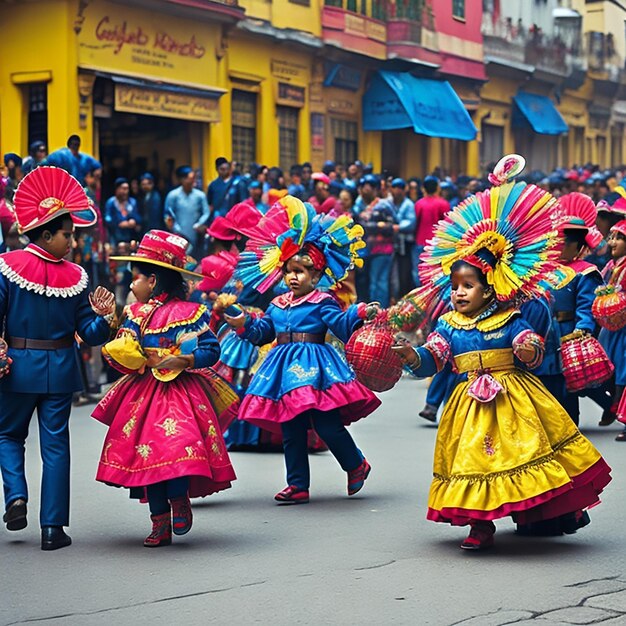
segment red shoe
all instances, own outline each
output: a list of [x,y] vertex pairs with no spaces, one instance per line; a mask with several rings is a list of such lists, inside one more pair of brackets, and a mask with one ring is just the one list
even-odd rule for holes
[[309,491],[292,485],[290,485],[275,495],[274,499],[282,504],[301,504],[309,502]]
[[348,495],[351,496],[361,490],[372,468],[365,458],[362,463],[354,470],[348,472]]
[[160,515],[150,515],[153,525],[151,534],[144,540],[144,547],[157,547],[171,545],[172,537],[171,512],[168,512]]
[[491,522],[475,522],[471,524],[471,529],[469,535],[463,542],[460,547],[463,549],[476,551],[483,550],[493,547],[494,541],[495,525]]
[[190,500],[187,495],[182,497],[172,499],[170,502],[172,508],[173,526],[173,533],[176,535],[184,535],[189,532],[192,526],[193,518]]

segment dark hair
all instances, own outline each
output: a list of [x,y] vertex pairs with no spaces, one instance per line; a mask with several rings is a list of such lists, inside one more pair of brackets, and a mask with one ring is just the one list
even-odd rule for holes
[[32,229],[25,233],[31,242],[35,242],[42,237],[44,232],[49,231],[51,235],[55,235],[58,231],[62,229],[64,225],[67,221],[72,222],[70,215],[66,213],[53,219],[45,224]]
[[564,229],[564,236],[566,244],[576,243],[578,250],[582,249],[586,242],[585,238],[587,234],[587,231],[582,229]]
[[423,187],[426,193],[431,194],[435,193],[439,186],[439,178],[432,176],[427,176],[423,182]]
[[79,136],[75,134],[71,135],[70,135],[67,141],[67,146],[69,147],[71,143],[75,142],[77,141],[80,145],[81,141],[81,140]]
[[153,295],[158,296],[163,294],[167,294],[169,299],[177,298],[185,300],[187,296],[187,285],[181,273],[176,271],[147,263],[137,261],[133,261],[131,267],[136,269],[142,274],[148,277],[152,275],[156,276],[156,284]]
[[480,269],[464,260],[457,260],[452,264],[450,274],[451,275],[455,272],[465,268],[469,268],[473,271],[485,290],[491,289],[489,284],[486,276]]

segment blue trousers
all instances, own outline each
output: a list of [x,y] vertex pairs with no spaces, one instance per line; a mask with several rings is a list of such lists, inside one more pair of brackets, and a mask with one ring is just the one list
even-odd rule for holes
[[187,494],[189,486],[189,481],[188,477],[180,477],[180,478],[168,480],[147,486],[146,491],[151,515],[160,515],[166,513],[170,510],[170,500],[176,498],[182,497]]
[[370,301],[375,301],[380,302],[382,308],[389,308],[390,300],[390,282],[393,259],[393,255],[387,255],[377,254],[368,257],[369,273],[370,284],[369,291],[369,295]]
[[0,394],[0,466],[2,473],[5,503],[6,508],[15,500],[21,498],[28,500],[28,489],[25,474],[25,442],[28,435],[29,423],[36,408],[38,417],[41,458],[43,463],[40,511],[40,526],[69,526],[70,443],[68,426],[71,408],[72,394],[35,394],[6,392]]
[[338,410],[324,412],[313,409],[300,414],[296,418],[281,424],[287,477],[287,484],[304,489],[308,489],[310,485],[310,471],[308,458],[307,435],[308,428],[313,426],[320,437],[326,444],[339,463],[343,470],[347,472],[355,469],[362,463],[363,457],[351,436],[343,424]]

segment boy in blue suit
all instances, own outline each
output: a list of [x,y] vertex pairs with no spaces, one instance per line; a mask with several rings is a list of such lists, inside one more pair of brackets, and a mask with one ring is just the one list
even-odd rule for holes
[[88,344],[99,345],[108,339],[115,308],[114,295],[99,286],[94,294],[88,294],[88,278],[83,268],[63,259],[71,248],[74,226],[87,226],[95,223],[96,215],[79,183],[63,170],[42,166],[25,177],[15,193],[15,212],[20,231],[27,234],[31,243],[24,249],[0,255],[0,329],[4,328],[4,339],[0,338],[0,466],[2,473],[6,511],[3,518],[8,530],[19,530],[26,527],[28,492],[24,469],[25,442],[31,418],[36,408],[38,414],[41,454],[43,462],[40,516],[43,550],[53,550],[71,545],[71,539],[62,529],[69,524],[69,472],[70,462],[68,425],[73,393],[82,388],[76,357],[75,333]]

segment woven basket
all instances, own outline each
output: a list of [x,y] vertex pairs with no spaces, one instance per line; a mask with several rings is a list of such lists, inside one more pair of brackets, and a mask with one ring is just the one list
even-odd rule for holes
[[601,345],[594,337],[577,332],[563,337],[561,347],[562,368],[567,390],[571,392],[577,392],[586,388],[599,386],[612,377],[614,366],[609,359]]
[[371,322],[367,323],[353,334],[345,346],[346,358],[354,370],[357,380],[373,391],[380,392],[391,390],[402,375],[402,363],[399,358],[391,349],[395,342],[393,335],[387,325],[387,316],[384,310],[376,319]]
[[626,294],[622,291],[611,286],[599,288],[596,292],[596,297],[592,306],[592,314],[600,326],[612,331],[619,330],[626,325]]

